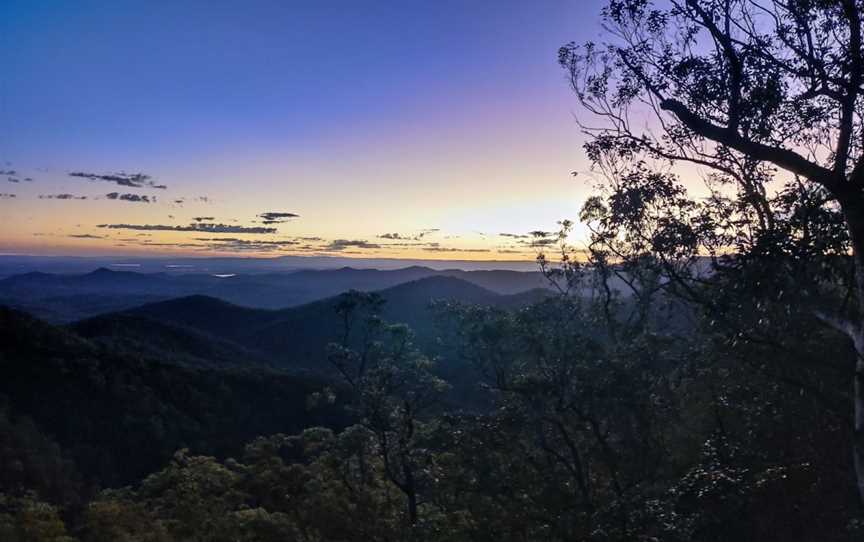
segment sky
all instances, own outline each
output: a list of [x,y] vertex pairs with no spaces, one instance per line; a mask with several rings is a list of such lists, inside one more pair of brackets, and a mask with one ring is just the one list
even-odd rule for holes
[[529,231],[555,231],[558,219],[574,219],[591,186],[581,174],[589,169],[576,119],[577,103],[557,62],[557,49],[566,42],[598,39],[600,1],[254,1],[60,2],[3,0],[0,13],[0,253],[52,255],[161,254],[266,256],[300,254],[437,259],[513,260],[534,258]]

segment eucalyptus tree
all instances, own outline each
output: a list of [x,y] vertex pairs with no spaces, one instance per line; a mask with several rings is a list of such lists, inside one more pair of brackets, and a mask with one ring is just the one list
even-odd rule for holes
[[[353,404],[361,426],[374,436],[376,454],[383,466],[384,476],[404,495],[406,516],[412,528],[417,527],[423,502],[423,491],[428,482],[425,478],[431,459],[432,452],[424,443],[424,434],[438,408],[447,383],[433,373],[434,362],[416,349],[413,344],[413,334],[407,326],[386,324],[378,315],[383,304],[379,294],[351,291],[343,295],[336,307],[337,314],[343,319],[343,342],[331,344],[327,357],[353,392]],[[353,343],[352,335],[358,335]]]
[[[712,255],[716,272],[726,266],[741,272],[743,262],[758,261],[763,272],[751,292],[758,298],[760,288],[775,280],[784,284],[780,297],[795,289],[797,309],[806,306],[815,326],[819,320],[849,337],[857,356],[849,371],[854,397],[854,462],[859,493],[864,500],[864,98],[864,59],[861,22],[864,3],[854,0],[609,0],[602,13],[607,38],[604,43],[570,44],[560,49],[559,58],[588,117],[579,120],[590,141],[585,145],[589,157],[606,178],[607,198],[590,200],[583,217],[594,227],[593,243],[615,258],[650,255],[662,264],[672,282],[695,295],[699,257]],[[674,172],[701,175],[708,189],[704,198],[696,200]]]

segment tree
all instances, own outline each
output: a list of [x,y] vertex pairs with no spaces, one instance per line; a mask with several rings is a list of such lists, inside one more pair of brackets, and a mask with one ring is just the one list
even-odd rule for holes
[[[854,401],[853,455],[859,495],[864,501],[864,98],[864,54],[862,50],[862,1],[853,0],[673,0],[659,8],[647,0],[609,0],[602,16],[611,40],[606,44],[567,45],[558,53],[581,103],[601,124],[582,127],[591,137],[586,147],[590,159],[614,180],[608,206],[592,200],[585,217],[599,225],[594,240],[613,251],[623,245],[658,258],[674,281],[684,288],[694,285],[693,262],[700,255],[712,255],[715,264],[751,262],[750,255],[774,256],[758,262],[803,294],[795,301],[812,302],[811,313],[850,338],[857,357],[851,372]],[[710,196],[700,203],[690,196],[664,166],[688,164],[705,172]],[[837,299],[829,311],[825,299]]]
[[[511,460],[516,457],[527,466],[499,474],[526,497],[519,507],[532,507],[527,516],[535,521],[531,537],[549,539],[629,539],[645,533],[646,499],[656,491],[655,483],[667,454],[661,422],[671,418],[667,376],[687,347],[655,329],[662,326],[662,319],[627,318],[628,314],[641,312],[641,305],[589,294],[588,274],[579,272],[580,263],[572,261],[572,265],[545,269],[552,276],[566,280],[560,289],[568,295],[555,296],[517,312],[485,307],[453,306],[461,337],[460,354],[484,373],[486,386],[496,398],[496,412],[488,421],[497,433],[507,427],[509,444],[502,451]],[[526,468],[533,474],[526,478],[521,473]],[[494,465],[494,456],[483,459]],[[515,511],[502,514],[517,517]],[[503,453],[487,450],[490,455]]]
[[[426,430],[426,422],[439,404],[441,396],[448,384],[433,373],[434,363],[415,348],[412,342],[413,335],[406,325],[386,325],[378,316],[383,301],[378,294],[352,291],[343,295],[335,310],[343,319],[344,328],[341,344],[332,344],[327,357],[353,392],[354,406],[360,419],[360,424],[374,435],[377,445],[376,452],[382,462],[386,478],[401,491],[405,498],[407,518],[413,528],[418,523],[421,492],[425,481],[421,475],[430,461],[430,452],[423,444],[423,434]],[[355,332],[360,334],[359,344],[355,349],[350,347],[352,336]]]

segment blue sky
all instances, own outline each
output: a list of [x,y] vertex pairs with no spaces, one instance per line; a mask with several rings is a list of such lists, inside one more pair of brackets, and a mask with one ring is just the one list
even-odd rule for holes
[[[572,114],[576,105],[556,60],[556,49],[567,41],[597,38],[599,2],[8,2],[0,6],[0,53],[5,72],[0,89],[0,158],[34,183],[15,183],[16,197],[0,201],[18,227],[0,241],[17,250],[84,252],[138,249],[109,239],[68,238],[106,223],[186,221],[196,214],[212,214],[217,221],[251,224],[259,212],[285,210],[301,215],[277,235],[373,240],[385,232],[436,228],[449,234],[455,249],[485,248],[474,256],[487,259],[500,241],[487,238],[505,228],[546,229],[562,218],[571,218],[588,189],[568,174],[586,167]],[[169,187],[154,204],[137,206],[105,201],[98,189],[108,187],[67,177],[69,172],[145,172]],[[48,201],[37,196],[59,192],[87,195],[87,200]],[[196,207],[191,202],[202,195],[211,203]],[[182,209],[168,203],[183,198]]]

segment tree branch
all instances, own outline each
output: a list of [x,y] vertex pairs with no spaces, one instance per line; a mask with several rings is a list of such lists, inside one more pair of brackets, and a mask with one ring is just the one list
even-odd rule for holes
[[699,135],[748,155],[760,161],[767,161],[789,171],[800,175],[812,181],[818,182],[833,191],[837,188],[834,172],[805,158],[796,152],[786,149],[767,145],[744,138],[736,132],[714,124],[700,117],[687,108],[683,103],[673,99],[665,99],[660,104],[662,109],[672,113],[689,129]]

